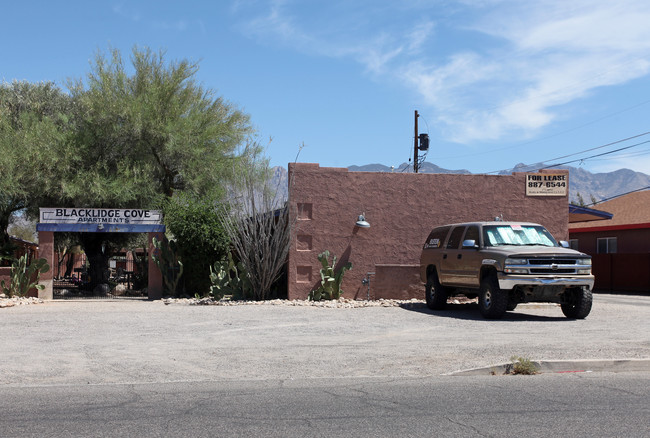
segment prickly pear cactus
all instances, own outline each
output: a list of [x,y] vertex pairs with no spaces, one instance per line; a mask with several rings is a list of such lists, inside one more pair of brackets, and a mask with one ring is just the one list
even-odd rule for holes
[[341,285],[345,272],[352,269],[352,263],[349,262],[344,265],[336,272],[337,257],[333,256],[331,266],[329,262],[330,252],[327,250],[318,255],[318,259],[321,263],[322,267],[320,270],[321,279],[321,283],[318,288],[310,293],[308,298],[313,301],[338,299],[342,296],[343,292]]
[[211,282],[210,295],[217,299],[221,299],[226,295],[231,295],[235,298],[246,298],[252,293],[252,286],[247,273],[241,262],[237,263],[234,262],[231,254],[227,254],[229,259],[215,262],[214,269],[210,266],[210,278]]
[[27,295],[30,289],[35,288],[39,290],[44,290],[45,286],[38,284],[40,274],[49,271],[50,267],[46,260],[42,258],[35,260],[29,265],[27,265],[28,256],[26,254],[14,261],[11,268],[11,279],[9,284],[7,285],[4,280],[0,282],[0,286],[3,292],[9,297],[16,296],[23,297]]

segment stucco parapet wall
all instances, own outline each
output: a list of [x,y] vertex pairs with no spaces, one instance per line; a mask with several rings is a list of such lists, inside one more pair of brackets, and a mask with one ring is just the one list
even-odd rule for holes
[[[348,168],[332,167],[322,167],[317,163],[288,163],[288,170],[290,175],[292,171],[298,171],[302,172],[311,171],[334,172],[346,173],[350,173]],[[375,173],[380,173],[379,171]]]
[[[372,297],[423,298],[423,286],[417,274],[422,245],[433,227],[450,223],[491,220],[498,216],[507,220],[543,223],[556,238],[567,240],[568,236],[568,221],[567,196],[527,196],[526,174],[565,174],[569,171],[546,169],[540,172],[522,172],[506,175],[445,174],[386,172],[352,172],[345,168],[323,167],[316,163],[289,163],[289,193],[290,213],[295,221],[288,268],[289,299],[303,299],[320,284],[320,264],[316,256],[326,250],[341,263],[352,262],[353,268],[345,274],[342,285],[346,298],[365,299],[369,292]],[[355,226],[358,218],[362,213],[371,227],[363,228]],[[376,272],[376,277],[371,279],[370,290],[362,282],[369,272]]]
[[[569,174],[569,170],[565,169],[543,168],[545,169],[539,169],[538,168],[537,173],[555,174]],[[517,172],[512,172],[512,175],[535,173],[535,171],[529,171],[519,172],[515,171]]]
[[535,173],[535,171],[512,172],[508,174],[494,174],[496,175],[478,173],[474,174],[435,173],[414,173],[398,171],[392,172],[366,171],[360,171],[350,172],[348,168],[319,166],[321,165],[318,163],[289,163],[287,168],[300,171],[317,170],[325,172],[340,172],[354,174],[385,174],[410,176],[437,175],[442,175],[464,177],[474,177],[478,176],[499,177],[518,176],[532,173],[553,174],[569,174],[569,170],[565,169],[552,169],[554,168],[538,169]]

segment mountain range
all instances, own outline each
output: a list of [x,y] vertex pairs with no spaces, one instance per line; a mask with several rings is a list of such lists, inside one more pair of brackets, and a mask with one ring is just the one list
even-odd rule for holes
[[[589,206],[594,202],[599,202],[643,188],[650,188],[650,175],[628,169],[620,169],[615,171],[602,173],[593,173],[581,168],[566,166],[557,166],[552,169],[565,169],[569,171],[569,202],[576,204],[584,203]],[[348,167],[349,171],[374,172],[412,172],[412,169],[406,162],[396,168],[378,164],[370,164],[359,166],[354,165]],[[424,162],[419,169],[419,173],[460,174],[472,174],[469,170],[463,169],[451,170],[442,168],[432,163]],[[288,195],[287,170],[282,167],[275,167],[273,181],[280,189],[285,197]],[[541,168],[547,167],[543,162],[532,165],[519,164],[512,168],[499,174],[510,174],[514,172],[535,172]]]

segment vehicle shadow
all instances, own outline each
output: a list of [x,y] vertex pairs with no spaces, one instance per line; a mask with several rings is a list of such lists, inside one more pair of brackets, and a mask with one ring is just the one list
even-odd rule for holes
[[493,320],[485,319],[480,313],[477,303],[470,303],[456,304],[448,303],[445,310],[432,310],[427,307],[425,303],[405,303],[399,306],[405,310],[429,315],[433,316],[465,320],[484,321],[488,322],[493,321],[509,322],[532,321],[574,321],[565,317],[559,308],[557,310],[558,316],[537,315],[525,313],[525,309],[518,309],[508,312],[500,319]]

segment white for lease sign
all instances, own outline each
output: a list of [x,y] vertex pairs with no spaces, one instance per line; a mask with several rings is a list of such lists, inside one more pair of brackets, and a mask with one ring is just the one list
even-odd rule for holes
[[542,174],[537,173],[535,174],[526,174],[526,196],[567,196],[568,192],[568,174],[564,173],[560,174],[552,174],[548,173]]

